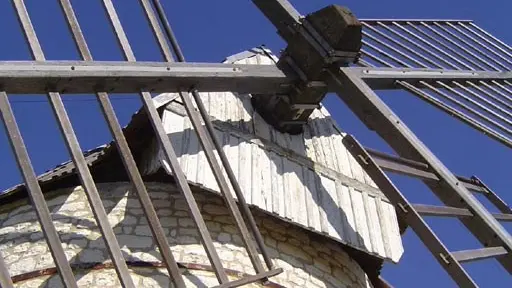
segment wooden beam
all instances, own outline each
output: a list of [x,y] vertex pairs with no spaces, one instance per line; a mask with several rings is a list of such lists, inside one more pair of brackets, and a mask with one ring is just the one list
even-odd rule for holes
[[468,262],[480,260],[489,258],[493,258],[499,256],[504,255],[508,253],[505,248],[500,246],[501,247],[488,247],[479,249],[469,250],[456,251],[451,253],[456,260],[460,262]]

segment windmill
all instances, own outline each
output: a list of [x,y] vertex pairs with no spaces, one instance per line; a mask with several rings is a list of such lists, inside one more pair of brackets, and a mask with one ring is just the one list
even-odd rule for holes
[[[399,158],[363,148],[354,137],[344,138],[344,143],[385,194],[394,199],[399,214],[417,234],[439,262],[462,288],[476,286],[460,263],[495,257],[510,274],[510,236],[497,220],[509,220],[511,210],[498,196],[477,178],[469,179],[458,177],[448,170],[384,103],[372,89],[403,89],[511,148],[510,112],[506,110],[510,103],[510,47],[469,21],[417,20],[362,20],[363,31],[361,57],[354,61],[363,68],[336,68],[326,71],[323,79],[338,95],[366,126],[381,136],[396,152]],[[278,29],[289,45],[286,51],[293,51],[295,42],[303,49],[304,42],[325,55],[336,50],[338,42],[349,46],[355,33],[349,30],[333,33],[330,29],[328,15],[338,14],[339,19],[343,16],[350,18],[342,23],[346,25],[354,21],[348,11],[333,7],[327,8],[303,17],[285,1],[276,1],[271,4],[256,3]],[[464,224],[483,244],[484,248],[466,251],[449,252],[420,215],[459,217]],[[396,188],[383,171],[389,171],[403,174],[421,179],[448,206],[440,207],[411,204]],[[503,214],[491,215],[469,190],[481,192],[483,188],[487,198],[498,207]],[[299,72],[314,65],[302,60],[303,50],[290,60]],[[293,33],[287,34],[291,26],[296,28]],[[352,46],[342,51],[353,53]],[[329,63],[330,58],[326,57],[324,61]]]
[[[106,93],[140,92],[143,105],[178,184],[184,194],[221,287],[235,287],[269,278],[280,273],[280,269],[273,266],[255,222],[221,145],[214,135],[214,130],[198,91],[231,91],[252,93],[252,104],[262,117],[280,131],[297,135],[327,93],[334,92],[367,127],[377,133],[396,152],[397,157],[362,147],[354,136],[346,136],[342,142],[395,207],[400,219],[414,231],[460,287],[477,287],[461,263],[495,257],[509,274],[512,270],[512,238],[498,221],[511,221],[512,211],[493,191],[477,178],[469,179],[454,175],[379,97],[373,90],[404,90],[454,117],[508,147],[512,147],[512,118],[510,114],[512,102],[512,49],[470,21],[444,20],[359,20],[346,8],[330,6],[303,17],[287,0],[252,1],[274,25],[287,45],[275,67],[257,67],[204,63],[198,64],[174,63],[173,53],[179,62],[186,62],[159,0],[141,2],[167,63],[137,63],[112,1],[104,0],[103,4],[127,62],[97,62],[93,60],[69,0],[59,1],[83,61],[46,61],[23,0],[12,0],[35,62],[7,62],[0,64],[0,80],[3,91],[0,95],[0,110],[15,154],[60,274],[66,286],[75,287],[73,274],[65,257],[7,98],[7,93],[47,93],[51,104],[103,235],[123,286],[133,287],[125,264],[88,169],[60,97],[59,93],[96,93],[127,171],[136,189],[169,273],[177,287],[184,287],[176,261],[168,247],[162,229]],[[160,122],[149,92],[178,92],[222,191],[228,191],[231,184],[240,204],[240,209],[229,192],[223,196],[242,236],[257,275],[230,282],[227,278],[171,145]],[[462,251],[449,251],[423,219],[423,215],[450,217],[458,217],[469,231],[483,244],[481,249]],[[384,172],[390,172],[411,176],[423,181],[446,206],[431,206],[410,203]],[[472,192],[483,193],[502,213],[493,215],[473,196]],[[0,261],[2,287],[13,287],[8,273]],[[261,250],[263,261],[258,258],[257,249]]]

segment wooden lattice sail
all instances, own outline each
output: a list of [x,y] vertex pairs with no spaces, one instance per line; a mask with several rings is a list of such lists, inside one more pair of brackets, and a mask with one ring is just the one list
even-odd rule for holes
[[[156,266],[166,270],[168,282],[179,288],[190,285],[182,270],[198,268],[197,263],[180,264],[170,248],[177,234],[166,231],[143,177],[154,177],[163,169],[183,201],[173,205],[190,213],[185,225],[194,227],[208,263],[199,268],[211,272],[219,288],[266,284],[271,278],[287,280],[304,272],[309,277],[323,267],[324,285],[387,287],[379,276],[383,260],[397,262],[403,253],[399,224],[410,226],[460,287],[477,287],[461,263],[494,257],[510,275],[512,268],[512,238],[499,222],[512,220],[510,207],[476,177],[469,179],[454,175],[380,98],[374,90],[388,89],[405,90],[507,146],[512,148],[512,48],[470,21],[452,20],[360,20],[347,8],[333,5],[303,16],[286,0],[253,0],[255,4],[276,27],[288,46],[278,58],[265,49],[257,49],[230,58],[224,63],[186,63],[160,1],[139,0],[144,16],[155,37],[164,62],[137,62],[113,0],[102,0],[103,8],[125,61],[94,61],[70,0],[59,0],[71,36],[82,61],[47,61],[24,0],[11,0],[33,61],[0,62],[0,114],[25,184],[8,191],[2,199],[29,198],[34,212],[16,218],[14,214],[30,210],[27,205],[5,214],[8,219],[4,224],[27,217],[39,225],[55,266],[23,275],[58,274],[64,287],[77,287],[76,266],[70,264],[43,192],[50,185],[82,185],[85,204],[91,207],[89,222],[96,222],[111,263],[94,267],[113,267],[119,284],[124,287],[137,287],[125,257],[94,179],[125,179],[132,183],[134,196],[147,223],[147,234],[153,238],[162,261]],[[30,93],[47,95],[72,160],[40,177],[36,177],[7,95]],[[286,248],[285,267],[277,267],[257,222],[262,215],[271,215],[273,220],[286,222],[288,237],[297,237],[303,229],[321,240],[322,244],[308,246],[310,251],[334,261],[355,261],[356,279],[343,278],[345,268],[333,268],[307,256],[308,263],[297,264],[289,257],[295,250]],[[114,140],[110,145],[83,155],[60,95],[68,93],[95,93]],[[206,224],[213,216],[205,217],[193,191],[211,192],[223,200],[231,228],[225,229],[237,232],[252,273],[237,273],[227,267],[217,242]],[[335,93],[367,127],[376,132],[397,154],[390,155],[362,147],[353,135],[345,135],[320,103],[327,93]],[[421,215],[457,217],[482,245],[479,249],[450,252],[423,219]],[[431,206],[410,203],[383,171],[408,175],[422,180],[446,206]],[[107,93],[138,93],[144,106],[124,130],[120,127]],[[0,286],[10,287],[21,280],[9,274],[4,258],[0,256]],[[473,192],[483,193],[501,212],[492,214],[474,197]],[[166,93],[153,98],[151,93]],[[253,211],[264,213],[255,218]]]

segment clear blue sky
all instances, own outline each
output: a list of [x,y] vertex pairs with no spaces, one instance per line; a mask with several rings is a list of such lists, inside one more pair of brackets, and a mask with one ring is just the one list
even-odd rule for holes
[[[271,25],[249,0],[200,1],[183,1],[163,1],[188,61],[218,62],[227,56],[264,43],[277,53],[284,45]],[[404,93],[386,93],[384,99],[450,169],[463,176],[477,175],[486,182],[508,202],[512,203],[512,192],[508,181],[512,175],[512,154],[510,150]],[[508,43],[512,43],[510,16],[512,2],[503,0],[476,1],[456,0],[405,1],[401,0],[346,1],[342,2],[297,0],[292,2],[303,15],[333,3],[349,6],[359,18],[431,18],[474,19],[477,24]],[[30,95],[11,97],[16,116],[37,173],[41,173],[69,159],[68,155],[45,97]],[[399,265],[385,264],[384,277],[397,287],[455,287],[453,283],[409,229],[404,237],[405,253]],[[48,59],[79,59],[67,31],[56,0],[26,0]],[[102,60],[121,60],[121,55],[114,41],[99,0],[74,0],[78,16],[95,58]],[[65,103],[83,149],[87,150],[108,142],[111,138],[93,96],[64,96]],[[158,51],[143,17],[137,0],[117,0],[116,4],[137,56],[141,60],[161,61]],[[28,60],[30,56],[22,38],[10,1],[0,1],[0,33],[2,40],[0,47],[0,60]],[[354,135],[365,145],[383,150],[387,149],[383,143],[363,126],[335,97],[329,96],[324,102],[342,128]],[[493,259],[465,265],[481,287],[512,287],[512,278]],[[478,248],[478,244],[455,220],[429,221],[451,250]],[[0,190],[13,186],[21,181],[2,126],[0,132]],[[398,185],[414,203],[439,203],[419,182],[397,177]],[[134,95],[111,96],[119,117],[124,125],[141,105]]]

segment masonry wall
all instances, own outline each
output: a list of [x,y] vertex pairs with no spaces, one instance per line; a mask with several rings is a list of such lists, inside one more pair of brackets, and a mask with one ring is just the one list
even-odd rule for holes
[[[302,229],[268,215],[258,213],[256,220],[276,266],[283,268],[284,272],[270,279],[272,287],[370,287],[366,275],[356,262],[347,255],[340,246],[332,243],[320,243],[313,239]],[[120,287],[115,271],[110,263],[108,254],[82,188],[78,187],[47,193],[47,200],[67,257],[74,269],[79,286],[86,287]],[[169,287],[169,279],[158,252],[139,202],[127,183],[112,183],[97,185],[110,221],[131,271],[136,287]],[[24,202],[19,202],[0,206],[0,250],[17,287],[61,287],[60,278],[56,276],[52,258],[32,208]],[[189,218],[185,201],[172,185],[157,183],[146,183],[176,260],[185,266],[184,273],[188,287],[211,287],[218,284],[213,273],[207,269],[209,262],[191,218]],[[241,273],[254,274],[253,269],[236,228],[220,197],[207,191],[195,194],[220,257],[231,279],[237,279]],[[260,287],[259,283],[245,287]]]

